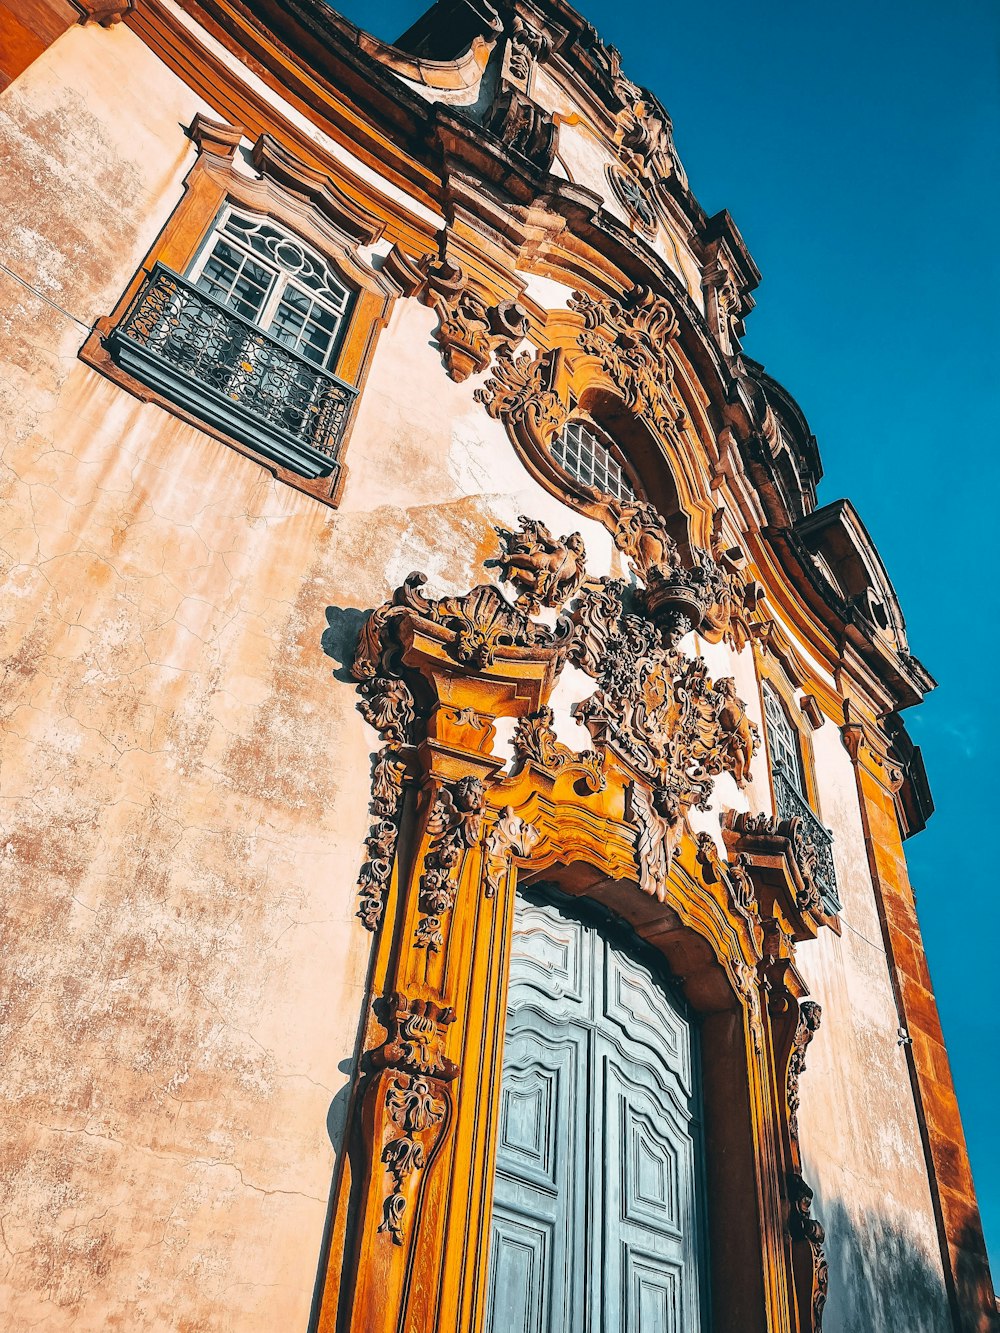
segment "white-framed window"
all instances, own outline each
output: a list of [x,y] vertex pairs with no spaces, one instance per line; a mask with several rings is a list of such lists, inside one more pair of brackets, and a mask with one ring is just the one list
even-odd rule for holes
[[228,204],[189,269],[188,278],[198,289],[263,330],[295,354],[327,370],[331,366],[352,296],[328,264],[301,240],[268,220]]
[[576,418],[571,418],[553,442],[551,448],[553,459],[566,472],[577,480],[618,500],[634,500],[636,493],[610,446],[589,422]]
[[763,681],[762,689],[767,736],[772,762],[793,786],[800,796],[806,797],[798,733],[790,719],[778,693],[769,682]]

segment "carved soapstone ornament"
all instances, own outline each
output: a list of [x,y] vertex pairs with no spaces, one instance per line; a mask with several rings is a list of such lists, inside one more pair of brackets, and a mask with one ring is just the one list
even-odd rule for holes
[[664,436],[679,430],[687,418],[673,390],[674,371],[669,347],[680,330],[672,303],[640,284],[620,299],[606,298],[598,299],[584,293],[575,293],[569,304],[583,317],[584,327],[578,338],[579,346],[597,359],[629,409]]
[[503,422],[514,434],[525,427],[546,443],[565,425],[568,412],[554,386],[561,353],[557,349],[551,352],[535,353],[524,350],[515,355],[498,356],[490,377],[475,393],[476,400],[484,405],[490,416]]
[[477,844],[481,835],[486,794],[483,782],[477,777],[464,777],[449,787],[439,788],[426,828],[433,839],[424,861],[424,870],[419,881],[419,907],[424,914],[417,927],[415,946],[436,953],[443,945],[442,918],[453,906],[456,886],[454,876],[466,851]]
[[798,1125],[798,1113],[800,1101],[799,1083],[806,1066],[806,1051],[821,1024],[822,1010],[818,1003],[806,1000],[801,1004],[787,1072],[786,1091],[788,1110],[788,1128],[792,1146],[795,1169],[790,1173],[788,1190],[790,1206],[789,1229],[794,1239],[804,1241],[810,1248],[812,1260],[812,1333],[821,1333],[823,1314],[828,1294],[829,1272],[824,1247],[825,1231],[821,1223],[812,1215],[813,1191],[798,1168],[800,1156]]
[[542,607],[559,608],[577,592],[586,575],[586,551],[581,537],[578,532],[554,540],[546,526],[539,521],[519,516],[520,531],[515,533],[500,527],[495,529],[505,549],[497,563],[503,580],[512,583],[521,590],[514,606],[528,616],[538,614]]
[[531,96],[535,66],[547,60],[551,46],[546,36],[520,16],[515,14],[512,21],[493,100],[486,112],[483,121],[484,128],[501,140],[506,150],[519,154],[541,170],[550,170],[555,152],[556,126],[551,114],[540,106]]
[[[425,598],[420,592],[425,576],[412,574],[389,602],[372,613],[361,636],[354,669],[363,686],[362,711],[386,738],[389,763],[411,732],[416,713],[413,693],[405,678],[397,630],[402,620],[415,618],[444,630],[448,654],[468,670],[485,670],[504,652],[521,647],[551,659],[554,672],[570,661],[597,682],[594,693],[574,706],[574,717],[591,731],[596,757],[612,745],[645,789],[632,799],[644,836],[662,845],[665,869],[647,867],[642,886],[659,894],[690,808],[707,809],[716,777],[728,770],[740,784],[745,781],[757,736],[729,682],[711,683],[703,659],[688,657],[678,649],[677,603],[669,601],[671,589],[679,586],[682,602],[688,595],[673,543],[652,506],[618,506],[618,539],[632,557],[634,571],[647,579],[647,589],[630,590],[621,580],[586,580],[583,546],[576,534],[556,541],[541,522],[522,517],[520,533],[497,529],[506,550],[495,564],[522,592],[513,606],[492,585],[481,585],[463,597]],[[453,906],[453,871],[480,834],[485,795],[481,782],[469,779],[471,785],[438,792],[427,829],[434,837],[420,883],[419,946],[436,952],[441,942],[441,918]],[[373,851],[362,873],[362,918],[372,930],[377,926],[391,871],[394,846],[390,812],[397,789],[387,778],[388,791],[377,807],[369,842]],[[561,747],[551,729],[551,713],[525,720],[517,734],[522,760],[534,746],[536,761],[557,769],[570,762],[568,747]],[[560,607],[571,600],[554,629],[530,619],[540,606]],[[574,757],[596,791],[600,760]],[[644,818],[647,805],[661,825]]]
[[552,775],[574,769],[579,770],[581,781],[585,789],[594,792],[602,791],[606,784],[603,752],[592,749],[576,752],[559,740],[552,725],[554,718],[553,710],[546,706],[520,719],[515,730],[512,741],[517,768],[530,761]]

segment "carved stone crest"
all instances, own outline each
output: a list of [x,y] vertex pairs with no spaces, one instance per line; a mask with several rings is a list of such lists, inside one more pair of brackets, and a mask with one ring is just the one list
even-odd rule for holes
[[685,414],[672,389],[674,374],[669,348],[679,329],[673,305],[644,286],[637,286],[621,299],[598,299],[577,292],[571,302],[571,307],[583,316],[584,328],[577,339],[584,350],[597,358],[629,408],[664,435],[683,425]]

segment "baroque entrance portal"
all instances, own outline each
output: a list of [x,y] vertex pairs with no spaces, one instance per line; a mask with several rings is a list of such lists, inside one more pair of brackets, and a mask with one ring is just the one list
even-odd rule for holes
[[701,1328],[698,1253],[697,1177],[700,1145],[692,1029],[656,967],[633,933],[606,917],[543,891],[516,900],[494,1191],[487,1326],[489,1333],[548,1333],[571,1328],[584,1333],[698,1333]]

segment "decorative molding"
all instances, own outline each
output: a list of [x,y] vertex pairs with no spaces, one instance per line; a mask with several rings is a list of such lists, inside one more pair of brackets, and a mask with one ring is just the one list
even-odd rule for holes
[[642,285],[633,287],[622,299],[597,299],[584,293],[576,292],[569,305],[583,317],[584,327],[577,339],[581,348],[596,358],[630,410],[664,435],[676,434],[683,426],[687,417],[673,389],[674,371],[669,349],[680,330],[673,304]]
[[604,790],[606,783],[604,771],[604,753],[591,749],[575,752],[559,740],[552,726],[553,710],[546,706],[521,718],[514,732],[513,746],[518,769],[526,762],[533,762],[545,771],[553,774],[572,769],[579,770],[584,789],[595,793]]
[[252,164],[261,177],[270,181],[317,212],[355,245],[371,245],[381,237],[385,224],[381,218],[357,205],[327,174],[311,166],[271,135],[265,133],[258,137],[251,150]]
[[454,903],[457,873],[465,852],[480,841],[486,793],[482,779],[469,776],[437,792],[427,823],[427,831],[432,840],[424,861],[424,869],[419,882],[419,908],[424,915],[417,925],[414,946],[438,953],[443,944],[442,919]]
[[187,131],[188,136],[196,145],[201,153],[207,153],[228,163],[232,162],[236,151],[246,134],[243,125],[217,121],[198,111],[194,117]]
[[394,1185],[385,1200],[383,1218],[377,1229],[379,1233],[387,1233],[395,1245],[402,1245],[404,1240],[404,1219],[408,1204],[407,1192],[415,1183],[414,1177],[426,1167],[429,1157],[426,1139],[444,1121],[448,1107],[446,1100],[437,1094],[434,1084],[429,1079],[400,1074],[390,1082],[385,1095],[385,1107],[388,1120],[402,1132],[385,1144],[380,1157]]
[[483,878],[483,892],[485,897],[492,898],[501,892],[513,857],[527,860],[540,839],[540,834],[534,826],[516,814],[508,805],[500,810],[484,841]]

